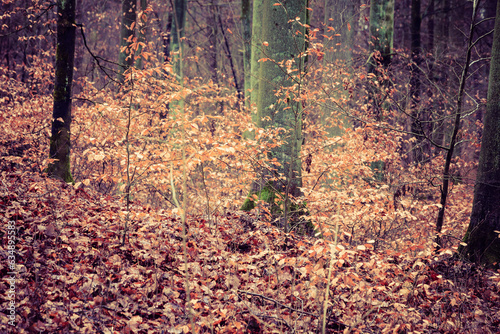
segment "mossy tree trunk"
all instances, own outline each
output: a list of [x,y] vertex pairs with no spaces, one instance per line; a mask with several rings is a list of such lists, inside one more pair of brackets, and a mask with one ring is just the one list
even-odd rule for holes
[[[372,84],[368,84],[368,97],[372,112],[377,120],[380,121],[384,119],[384,113],[385,101],[389,87],[389,82],[381,78],[377,69],[379,62],[385,68],[389,67],[391,61],[393,44],[394,22],[394,0],[370,0],[369,26],[370,32],[370,58],[368,62],[367,72],[375,74],[374,80],[380,81],[380,85]],[[383,181],[385,177],[384,173],[385,165],[385,161],[375,161],[370,164],[376,180]],[[376,55],[381,57],[377,59]]]
[[250,106],[251,102],[250,98],[251,86],[251,54],[252,24],[252,13],[251,0],[242,0],[241,5],[241,23],[242,27],[243,47],[243,54],[244,76],[244,90],[245,106],[247,110],[250,110]]
[[261,62],[259,70],[259,76],[260,80],[258,89],[257,110],[257,126],[263,128],[283,128],[286,132],[279,138],[285,142],[274,148],[270,153],[270,158],[276,158],[278,163],[274,167],[274,173],[267,175],[276,190],[284,192],[288,184],[288,193],[294,196],[300,196],[301,178],[301,162],[299,158],[302,140],[302,112],[300,102],[297,102],[300,86],[293,91],[287,91],[289,95],[284,101],[283,96],[276,96],[275,92],[282,88],[289,87],[297,82],[292,79],[285,69],[284,62],[289,61],[295,61],[294,67],[299,71],[303,70],[303,59],[301,55],[305,50],[305,36],[306,30],[302,24],[306,24],[306,7],[307,1],[301,0],[292,0],[279,5],[275,5],[276,1],[272,0],[265,0],[263,4],[262,29],[262,40],[268,45],[264,45],[264,54],[272,60]]
[[469,226],[464,241],[468,245],[461,247],[460,252],[469,259],[477,263],[500,266],[500,137],[500,0],[498,0],[490,67],[486,112],[484,118],[484,128],[482,137],[480,155],[474,194],[473,206]]
[[[327,87],[338,87],[338,72],[350,72],[352,61],[352,54],[355,20],[356,5],[355,1],[349,0],[324,0],[324,35],[328,37],[324,37],[323,80],[323,84]],[[344,129],[349,127],[350,123],[348,119],[342,115],[336,103],[332,101],[328,101],[324,103],[321,115],[319,120],[331,137],[340,136],[344,135]],[[349,94],[348,90],[334,88],[328,97],[338,102],[348,99]],[[328,120],[335,120],[336,124],[332,124]]]
[[119,67],[119,71],[118,80],[123,83],[124,81],[124,72],[129,68],[134,65],[134,54],[131,48],[135,34],[136,12],[136,0],[122,0],[121,24],[120,31],[120,36]]
[[[370,20],[371,50],[372,54],[377,51],[380,52],[382,58],[381,63],[386,67],[390,64],[393,45],[394,21],[394,0],[371,0],[370,5],[370,15],[369,22]],[[377,64],[372,57],[369,63],[369,72],[373,72]]]
[[49,155],[51,159],[56,159],[54,162],[50,163],[47,170],[49,175],[59,178],[67,182],[73,182],[70,169],[70,144],[71,108],[71,97],[75,48],[75,34],[76,30],[75,21],[75,0],[59,0],[57,3],[58,7],[57,30],[55,76],[53,114]]
[[332,32],[325,31],[325,34],[332,38],[325,39],[324,44],[325,55],[324,56],[324,62],[328,64],[334,63],[336,61],[351,62],[355,20],[355,2],[351,0],[324,0],[324,23],[325,27],[330,27],[334,29]]
[[185,29],[187,2],[186,0],[173,0],[173,5],[174,15],[172,21],[171,31],[171,35],[170,51],[174,68],[174,72],[176,75],[180,75],[181,70],[180,66],[181,62],[179,61],[182,39],[184,37]]
[[[282,129],[279,140],[284,142],[268,151],[268,157],[276,160],[277,164],[271,164],[270,168],[261,170],[259,180],[254,182],[252,192],[260,192],[264,189],[269,189],[278,194],[284,205],[284,214],[286,222],[289,196],[297,197],[301,194],[300,189],[302,185],[301,174],[301,162],[300,155],[302,140],[302,110],[299,95],[301,89],[300,74],[303,70],[304,62],[303,53],[307,44],[305,39],[307,18],[306,12],[307,0],[292,0],[275,5],[276,1],[272,0],[254,1],[253,26],[253,48],[260,48],[261,52],[252,49],[252,73],[256,73],[254,66],[260,58],[268,59],[258,63],[258,86],[253,84],[252,103],[256,103],[257,111],[254,118],[257,127],[263,128]],[[292,72],[287,71],[286,62],[290,64]],[[261,55],[256,59],[254,55]]]
[[[370,7],[369,23],[370,37],[370,57],[368,63],[367,72],[375,74],[375,80],[382,80],[378,74],[377,67],[379,63],[386,69],[390,64],[392,56],[394,24],[394,0],[371,0]],[[380,88],[372,87],[368,87],[368,94],[374,113],[379,120],[383,120],[383,107],[385,95],[383,91],[387,86],[388,82],[382,82]],[[380,59],[375,56],[380,54]]]
[[254,108],[257,103],[259,91],[259,84],[261,80],[260,75],[260,68],[261,62],[258,61],[264,57],[262,50],[263,46],[262,33],[262,23],[264,8],[264,0],[253,0],[252,11],[252,21],[251,44],[250,67],[250,92],[249,96],[252,113],[252,119],[253,123],[257,124],[257,114]]

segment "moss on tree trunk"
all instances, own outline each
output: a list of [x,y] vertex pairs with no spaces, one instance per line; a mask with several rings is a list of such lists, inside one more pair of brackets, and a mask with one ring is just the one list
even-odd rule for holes
[[[246,211],[251,211],[257,206],[255,195],[257,196],[257,201],[261,201],[267,203],[267,209],[271,220],[275,225],[285,229],[287,231],[294,230],[300,234],[312,234],[314,227],[309,220],[304,219],[308,214],[306,203],[296,203],[292,201],[287,201],[285,192],[280,192],[273,188],[272,184],[267,184],[261,190],[251,192],[241,207],[241,210]],[[287,221],[284,221],[285,206],[288,213],[288,217]]]
[[70,170],[70,141],[71,109],[71,98],[75,45],[75,0],[58,0],[57,39],[55,73],[55,81],[53,97],[54,98],[49,157],[56,160],[49,164],[47,171],[49,175],[57,177],[67,182],[73,182]]

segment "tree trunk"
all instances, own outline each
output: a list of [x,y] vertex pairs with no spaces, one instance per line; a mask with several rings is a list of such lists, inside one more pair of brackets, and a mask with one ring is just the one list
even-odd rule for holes
[[461,254],[474,262],[498,267],[500,263],[500,147],[500,0],[497,0],[497,7],[490,67],[486,112],[484,118],[484,128],[482,137],[480,155],[474,194],[473,205],[469,227],[463,241],[468,244],[460,249]]
[[257,114],[253,108],[257,105],[259,90],[259,84],[261,80],[260,76],[260,68],[261,62],[258,61],[265,56],[262,52],[263,45],[262,34],[262,25],[265,0],[253,0],[252,20],[251,59],[251,68],[250,89],[251,91],[249,96],[252,113],[252,121],[257,125]]
[[334,29],[331,33],[325,31],[325,35],[341,35],[339,36],[331,36],[331,39],[325,39],[324,46],[325,55],[323,60],[328,64],[335,63],[336,60],[347,62],[351,62],[353,35],[355,22],[354,18],[355,8],[355,3],[351,0],[324,0],[324,23],[325,27],[330,27]]
[[48,165],[48,174],[59,178],[67,182],[74,182],[70,170],[70,136],[71,114],[71,93],[72,87],[75,44],[75,0],[58,0],[57,37],[55,74],[54,97],[52,127],[52,133],[50,141],[50,159],[57,159]]
[[[335,86],[339,78],[335,73],[349,71],[352,63],[352,54],[355,19],[356,3],[352,0],[324,0],[324,16],[323,21],[325,29],[324,34],[324,51],[323,66],[324,70],[323,83],[328,86]],[[322,109],[322,113],[319,120],[327,132],[330,137],[342,136],[345,128],[349,128],[349,120],[336,111],[337,107],[335,103],[327,101]],[[348,99],[349,95],[349,91],[343,89],[339,90],[335,89],[328,97],[338,101],[343,98]],[[327,122],[328,119],[337,119],[339,125],[332,125]]]
[[134,54],[130,47],[133,42],[133,38],[135,34],[136,12],[136,0],[122,0],[122,15],[120,33],[120,38],[119,67],[119,72],[118,79],[122,84],[124,81],[124,73],[129,67],[133,66],[134,62]]
[[217,1],[212,0],[209,6],[210,10],[210,14],[207,17],[207,38],[209,46],[207,57],[208,66],[211,73],[213,83],[217,85],[219,84],[218,75],[218,54],[219,50],[218,45],[218,14],[219,16],[217,5],[218,7]]
[[[433,52],[434,61],[431,65],[429,76],[435,83],[441,83],[442,87],[446,87],[451,88],[448,82],[449,75],[447,66],[437,66],[449,52],[448,42],[450,39],[450,0],[439,1],[433,0],[435,16],[435,22],[433,34],[434,45],[433,49],[428,51]],[[433,137],[433,141],[443,146],[445,146],[451,131],[443,120],[446,118],[446,105],[439,99],[435,99],[433,95],[428,98],[433,101],[432,107],[437,111],[433,115],[432,129]]]
[[[254,11],[253,32],[260,31],[260,37],[254,34],[254,43],[253,47],[262,48],[263,53],[268,60],[259,63],[258,88],[256,95],[252,94],[252,101],[257,103],[256,125],[262,128],[285,129],[279,134],[283,144],[270,150],[269,157],[276,159],[277,163],[268,170],[262,170],[261,180],[254,183],[253,191],[257,192],[270,187],[272,192],[284,194],[286,202],[289,195],[300,196],[301,178],[301,165],[300,154],[302,139],[302,113],[301,104],[297,100],[300,88],[300,73],[303,69],[304,62],[301,53],[305,51],[305,36],[306,30],[303,24],[307,24],[306,13],[307,1],[301,0],[286,1],[286,4],[276,5],[274,0],[264,0],[261,5],[262,16],[258,11]],[[288,74],[285,65],[287,61],[293,61],[291,68],[299,71]],[[276,92],[281,89],[287,90],[288,97],[276,96]],[[260,7],[255,0],[254,9]],[[257,62],[252,58],[252,67]],[[297,84],[292,91],[290,88],[293,84]],[[286,219],[286,203],[285,204],[285,223]]]
[[[381,63],[385,66],[389,66],[391,59],[391,54],[393,46],[394,18],[394,0],[372,0],[370,6],[370,21],[371,49],[372,53],[377,51],[380,52],[382,58]],[[374,68],[376,64],[372,58],[369,64],[369,72],[373,72]]]
[[[393,46],[394,18],[394,0],[372,0],[370,6],[370,58],[368,62],[367,71],[376,75],[376,80],[382,80],[378,77],[376,69],[379,62],[384,68],[388,67],[391,61],[391,54]],[[378,120],[383,120],[383,105],[386,95],[384,91],[387,88],[388,82],[382,81],[379,89],[374,85],[368,86],[368,94],[370,102],[372,106],[373,113]],[[376,59],[379,54],[380,58]]]
[[171,36],[171,32],[172,26],[173,16],[171,13],[167,13],[166,25],[165,26],[165,31],[163,35],[163,48],[164,62],[166,62],[170,61],[170,54]]
[[421,58],[421,0],[412,0],[411,7],[411,25],[410,29],[411,33],[411,60],[410,97],[410,108],[412,116],[411,123],[411,131],[415,139],[414,146],[412,149],[412,158],[413,162],[419,164],[423,162],[426,156],[425,141],[424,135],[427,131],[423,124],[427,124],[425,112],[420,106],[421,82],[421,78],[422,74],[420,70]]
[[[386,69],[390,64],[392,56],[394,24],[394,0],[371,0],[370,7],[370,17],[369,21],[370,27],[370,45],[371,53],[368,61],[367,72],[375,74],[375,80],[379,81],[380,85],[369,83],[367,91],[369,103],[371,104],[371,109],[375,118],[379,121],[383,120],[384,116],[384,112],[385,102],[389,88],[389,82],[381,78],[378,71],[376,70],[379,63]],[[376,179],[382,181],[385,177],[384,173],[385,165],[385,161],[373,161],[370,165]]]
[[147,11],[148,4],[147,0],[140,0],[140,11],[138,23],[138,41],[139,45],[135,54],[136,59],[135,60],[135,68],[139,69],[143,69],[143,58],[141,55],[144,46],[147,42],[146,34],[147,36],[147,25],[148,19],[146,9]]
[[186,13],[187,7],[187,0],[173,0],[173,9],[174,13],[172,21],[170,50],[173,64],[174,64],[174,74],[175,72],[178,76],[181,72],[179,59],[180,45],[184,36],[185,30]]
[[243,54],[244,76],[244,90],[245,106],[247,110],[250,110],[250,106],[251,76],[251,50],[252,28],[251,24],[252,20],[252,15],[251,0],[242,0],[241,9],[241,23],[242,27],[243,47]]

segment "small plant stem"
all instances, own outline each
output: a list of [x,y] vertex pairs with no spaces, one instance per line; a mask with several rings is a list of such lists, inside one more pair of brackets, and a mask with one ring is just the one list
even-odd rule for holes
[[331,256],[328,274],[327,287],[326,287],[324,304],[323,307],[322,328],[322,334],[326,334],[326,324],[327,318],[326,320],[328,305],[329,297],[329,293],[331,281],[331,279],[333,264],[334,256],[335,258],[336,247],[338,243],[338,239],[339,225],[337,220],[335,231],[334,246],[332,250],[331,251]]
[[[182,229],[183,247],[185,285],[187,313],[188,315],[192,334],[196,333],[191,304],[189,282],[190,284],[190,279],[188,269],[187,236],[187,224],[186,220],[187,198],[187,168],[186,145],[186,118],[185,107],[183,59],[184,42],[179,29],[180,25],[177,14],[175,14],[174,16],[176,27],[177,39],[179,42],[179,52],[177,60],[179,72],[178,75],[181,92],[181,98],[177,106],[182,118],[181,127],[181,146],[183,171],[182,188],[182,206],[174,196],[176,204],[181,214]],[[171,183],[172,189],[174,192],[175,186],[174,188],[172,165],[171,166]],[[173,12],[177,13],[176,1],[171,1],[173,8]]]
[[131,117],[133,105],[133,89],[132,72],[131,74],[130,81],[131,87],[129,99],[129,104],[127,110],[127,122],[125,138],[126,152],[126,171],[127,181],[125,197],[126,203],[126,218],[122,238],[122,247],[125,243],[128,230],[128,225],[130,218],[130,191],[131,187],[130,164],[130,137],[131,123],[132,117]]

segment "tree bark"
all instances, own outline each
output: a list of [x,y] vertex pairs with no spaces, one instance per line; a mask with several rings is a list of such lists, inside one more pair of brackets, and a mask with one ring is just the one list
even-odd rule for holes
[[207,32],[207,37],[209,48],[207,56],[207,60],[209,68],[211,72],[212,80],[214,84],[218,85],[219,82],[218,77],[218,55],[219,51],[218,44],[218,14],[219,16],[217,5],[218,7],[217,1],[212,0],[209,6],[210,10],[210,14],[207,13],[207,23],[208,27]]
[[[271,182],[275,190],[296,196],[300,196],[301,178],[301,165],[299,156],[301,148],[302,136],[301,132],[302,114],[300,103],[295,101],[298,96],[300,84],[292,91],[288,91],[290,95],[285,102],[281,96],[279,100],[275,93],[278,89],[289,87],[295,83],[290,76],[296,72],[288,74],[284,65],[285,61],[294,61],[292,68],[302,71],[303,59],[300,54],[305,51],[305,36],[306,30],[302,24],[306,24],[306,1],[300,0],[287,1],[285,5],[276,5],[274,0],[264,0],[263,4],[262,27],[261,34],[264,44],[263,48],[265,57],[271,59],[260,63],[259,74],[260,79],[257,100],[257,126],[263,128],[282,128],[286,130],[280,138],[284,143],[271,150],[270,157],[277,159],[278,163],[275,167],[274,175],[267,175],[266,182]],[[294,20],[298,19],[301,24]]]
[[50,159],[57,159],[48,165],[48,174],[61,179],[67,182],[74,182],[70,170],[70,147],[71,103],[71,92],[72,88],[76,30],[75,23],[75,0],[58,0],[57,37],[55,73],[54,97],[52,127],[52,133],[50,141]]
[[500,0],[497,0],[497,7],[490,67],[486,112],[484,118],[484,128],[482,137],[480,155],[474,194],[473,206],[468,230],[464,238],[466,245],[460,249],[462,255],[474,262],[491,266],[500,266],[500,145]]
[[411,60],[410,97],[410,107],[412,115],[411,126],[411,131],[415,139],[412,157],[413,162],[419,164],[423,162],[426,157],[427,150],[424,148],[426,142],[424,136],[426,130],[424,126],[426,119],[425,111],[420,108],[421,78],[422,74],[420,70],[421,60],[421,0],[412,0],[411,5],[411,25],[410,29],[411,33]]
[[346,62],[350,62],[352,57],[353,29],[355,25],[354,15],[355,11],[355,3],[351,0],[324,0],[324,23],[325,27],[330,27],[334,29],[331,33],[325,32],[325,35],[341,35],[339,36],[334,36],[330,39],[325,39],[324,46],[325,55],[323,60],[328,64],[334,63],[337,60]]
[[[372,53],[376,51],[380,52],[382,58],[381,62],[384,66],[388,66],[391,61],[391,54],[393,46],[394,18],[394,0],[372,0],[370,6],[370,21],[371,49]],[[373,70],[376,65],[373,58],[372,58],[369,64],[369,72],[373,72]]]
[[262,23],[264,8],[264,0],[253,0],[252,18],[251,61],[250,96],[249,94],[252,113],[251,115],[253,123],[257,124],[257,114],[254,108],[257,104],[258,100],[260,77],[260,67],[261,63],[258,61],[265,56],[262,52],[263,45],[262,34]]
[[[381,80],[378,75],[376,69],[379,62],[385,69],[389,66],[392,56],[394,24],[394,0],[372,0],[370,6],[370,57],[368,61],[367,71],[376,75],[376,80]],[[379,120],[383,120],[383,103],[385,99],[385,94],[384,90],[387,89],[388,82],[382,81],[379,89],[374,85],[368,87],[368,95],[375,117]],[[377,60],[377,55],[381,56]]]
[[241,7],[241,23],[242,27],[243,47],[243,54],[244,76],[244,90],[245,106],[247,110],[250,110],[250,106],[251,100],[250,101],[251,83],[251,54],[252,24],[252,9],[250,0],[242,0]]
[[136,11],[136,0],[122,0],[122,15],[120,32],[120,36],[119,67],[119,72],[118,79],[122,84],[124,81],[124,72],[130,67],[134,65],[134,54],[130,47],[133,42],[133,38],[135,35]]
[[178,76],[181,72],[179,59],[180,43],[182,43],[182,38],[184,37],[187,5],[187,0],[173,0],[173,7],[174,13],[172,21],[171,36],[170,50],[173,64],[174,64],[174,71]]
[[[383,120],[384,116],[384,106],[388,90],[389,82],[380,77],[376,67],[380,64],[385,68],[389,67],[392,57],[394,27],[394,0],[371,0],[369,25],[370,33],[370,57],[368,61],[367,71],[375,75],[374,79],[379,81],[380,85],[369,83],[367,89],[368,98],[374,116],[377,121]],[[384,173],[385,165],[385,161],[373,161],[370,165],[376,179],[382,181],[385,177]]]
[[[349,71],[352,63],[352,53],[355,21],[355,16],[357,1],[349,0],[324,0],[324,15],[323,22],[325,27],[323,45],[324,45],[323,72],[323,83],[333,87],[338,79],[334,72]],[[322,109],[322,113],[319,120],[327,132],[330,137],[343,136],[344,130],[350,126],[348,119],[344,117],[339,113],[334,111],[337,109],[335,102],[327,101]],[[328,97],[337,100],[347,99],[349,96],[349,90],[333,90]],[[341,126],[328,124],[328,119],[336,119]]]
[[148,4],[147,0],[140,0],[140,18],[138,22],[138,40],[139,44],[137,50],[135,54],[135,68],[139,69],[143,69],[143,58],[141,55],[144,46],[147,42],[147,25],[148,19],[147,14],[148,16],[147,10]]

